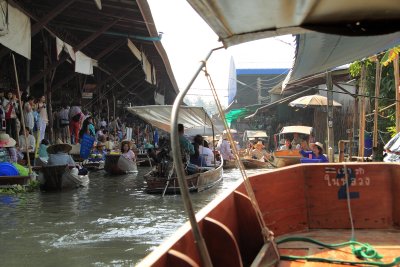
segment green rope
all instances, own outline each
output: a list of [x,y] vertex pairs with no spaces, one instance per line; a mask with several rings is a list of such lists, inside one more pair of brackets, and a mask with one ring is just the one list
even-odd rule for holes
[[[278,245],[283,243],[296,241],[312,243],[317,245],[331,249],[334,249],[347,246],[350,246],[354,255],[358,258],[364,260],[368,260],[370,259],[379,260],[383,258],[372,246],[366,243],[363,243],[352,240],[346,242],[334,244],[327,244],[310,238],[304,237],[288,237],[278,240],[277,243]],[[310,257],[306,256],[292,256],[280,255],[281,260],[301,260],[321,262],[334,263],[354,265],[368,265],[373,266],[388,267],[395,266],[400,264],[400,257],[395,258],[391,263],[386,263],[370,261],[350,261],[330,259]]]

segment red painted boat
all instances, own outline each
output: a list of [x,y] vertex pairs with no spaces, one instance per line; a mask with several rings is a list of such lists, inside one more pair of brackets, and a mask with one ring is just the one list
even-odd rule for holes
[[[388,264],[400,255],[400,172],[400,165],[395,163],[350,163],[346,165],[330,163],[332,164],[313,164],[295,165],[255,175],[249,178],[264,221],[267,228],[262,229],[243,182],[208,205],[198,213],[196,217],[208,250],[213,266],[264,266],[268,265],[285,266],[337,266],[348,265],[339,261],[363,262],[371,260],[359,259],[351,253],[351,248],[347,247],[335,249],[325,248],[321,245],[301,242],[278,243],[286,237],[306,237],[316,239],[326,243],[337,243],[349,241],[351,237],[351,217],[354,224],[355,240],[368,243],[384,257],[378,261]],[[188,222],[168,240],[146,257],[138,266],[203,266]],[[288,255],[330,259],[332,263],[318,262],[311,263],[304,260],[288,260]],[[350,183],[348,195],[346,188],[346,176]],[[270,233],[268,241],[264,239],[263,232]],[[274,249],[275,245],[279,249],[277,254]]]

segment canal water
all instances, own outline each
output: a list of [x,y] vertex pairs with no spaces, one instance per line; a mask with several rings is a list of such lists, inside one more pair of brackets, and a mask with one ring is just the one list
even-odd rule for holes
[[[133,266],[148,254],[187,220],[182,201],[180,195],[171,195],[162,197],[158,195],[151,195],[144,193],[144,183],[143,176],[150,168],[139,168],[138,175],[109,176],[103,171],[90,173],[90,187],[71,191],[55,193],[35,192],[16,195],[0,195],[0,266]],[[194,208],[196,212],[225,190],[233,186],[241,177],[240,171],[234,170],[224,170],[224,179],[219,185],[203,192],[191,194]]]

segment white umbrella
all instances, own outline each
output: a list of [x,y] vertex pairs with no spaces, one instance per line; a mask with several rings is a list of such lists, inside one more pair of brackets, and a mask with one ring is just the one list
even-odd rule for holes
[[[294,100],[288,104],[290,105],[288,106],[301,108],[312,107],[322,107],[327,106],[328,101],[326,96],[319,95],[307,95]],[[336,107],[340,107],[342,106],[339,102],[333,101],[333,106]]]
[[[228,129],[231,134],[233,134],[237,133],[237,130],[233,129]],[[227,130],[223,130],[223,133],[226,134],[227,132]]]

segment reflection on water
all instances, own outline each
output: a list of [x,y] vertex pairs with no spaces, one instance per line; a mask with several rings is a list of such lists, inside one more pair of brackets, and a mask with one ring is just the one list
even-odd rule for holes
[[[139,174],[109,177],[103,171],[90,173],[90,187],[66,192],[54,193],[37,192],[24,194],[19,196],[0,195],[0,258],[1,266],[129,266],[137,263],[187,220],[181,197],[172,195],[163,197],[156,195],[148,195],[143,192],[144,182],[142,176],[150,169],[146,168],[139,168]],[[241,178],[239,170],[227,170],[224,174],[224,179],[222,183],[215,187],[200,193],[191,194],[194,208],[197,212],[224,190],[228,188]]]

